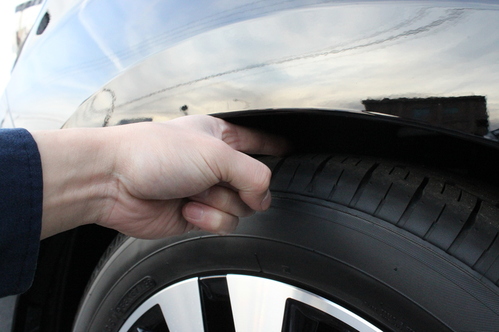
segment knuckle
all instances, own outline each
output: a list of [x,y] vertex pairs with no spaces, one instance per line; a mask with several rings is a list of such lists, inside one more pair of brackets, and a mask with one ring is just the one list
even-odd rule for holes
[[270,169],[266,166],[264,164],[260,164],[261,166],[257,172],[256,175],[257,175],[255,179],[255,185],[256,191],[261,192],[265,192],[268,188],[270,184],[271,176],[272,175]]

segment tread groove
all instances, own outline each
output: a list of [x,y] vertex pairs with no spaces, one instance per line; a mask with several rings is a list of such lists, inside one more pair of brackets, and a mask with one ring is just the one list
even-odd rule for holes
[[374,213],[372,214],[377,215],[383,206],[384,203],[393,186],[393,183],[391,183],[386,191],[384,196],[383,198],[378,205]]
[[450,246],[448,251],[446,252],[450,253],[454,251],[465,239],[469,231],[474,225],[476,220],[482,204],[481,200],[477,199],[477,200],[473,209],[464,224],[459,233],[456,237],[452,244]]
[[424,177],[420,185],[416,190],[414,194],[408,204],[406,208],[399,219],[396,224],[399,225],[403,226],[412,213],[418,203],[421,199],[424,191],[429,182],[429,178],[428,177]]
[[311,193],[313,193],[318,178],[320,174],[322,174],[323,171],[327,164],[333,157],[334,156],[329,156],[329,157],[322,161],[314,172],[311,179],[309,183],[306,187],[305,191]]
[[441,219],[441,217],[446,209],[447,208],[447,204],[444,204],[441,209],[437,217],[433,222],[429,228],[426,233],[422,238],[426,240],[428,240],[429,235],[430,236],[439,220]]
[[[476,269],[476,266],[481,262],[484,257],[485,256],[491,251],[499,237],[499,232],[495,234],[494,238],[489,245],[483,252],[476,262],[473,266],[473,269]],[[490,270],[491,266],[489,266],[489,267],[485,272],[484,270],[483,274],[488,274],[486,273]]]
[[349,201],[349,206],[355,206],[355,205],[359,200],[363,193],[365,188],[371,179],[374,172],[379,166],[379,163],[374,163],[367,171],[359,183],[359,184],[350,202]]
[[286,188],[286,192],[287,191],[289,192],[291,187],[295,181],[295,179],[299,170],[300,167],[296,167],[293,172],[293,174],[290,179]]
[[443,194],[445,192],[447,184],[448,183],[444,182],[441,190],[440,194]]
[[331,201],[334,194],[342,177],[344,173],[344,169],[342,170],[341,170],[340,174],[337,179],[335,183],[330,191],[328,195],[328,200]]
[[272,175],[274,176],[278,174],[283,164],[287,158],[288,157],[282,157],[284,158],[280,158],[280,159],[272,170]]

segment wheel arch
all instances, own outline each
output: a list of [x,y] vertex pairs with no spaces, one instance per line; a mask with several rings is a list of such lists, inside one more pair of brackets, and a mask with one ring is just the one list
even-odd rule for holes
[[334,152],[355,154],[386,158],[446,171],[499,186],[499,143],[485,138],[430,126],[425,124],[390,116],[374,115],[368,113],[311,109],[284,109],[282,110],[260,110],[240,112],[222,113],[216,115],[230,122],[259,129],[263,131],[286,137],[292,144],[295,153],[309,153]]
[[116,231],[93,225],[88,225],[53,236],[41,242],[37,269],[32,287],[25,293],[18,296],[12,326],[12,332],[30,331],[34,330],[41,331],[67,331],[71,330],[73,318],[76,313],[81,297],[92,274],[101,257],[117,234]]

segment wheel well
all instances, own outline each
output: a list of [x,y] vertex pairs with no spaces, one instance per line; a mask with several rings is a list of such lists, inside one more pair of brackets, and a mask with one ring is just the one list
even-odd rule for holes
[[231,122],[283,136],[290,140],[296,153],[312,153],[331,152],[355,154],[384,158],[426,167],[442,170],[472,179],[476,179],[499,187],[499,143],[480,137],[428,126],[414,122],[404,121],[396,117],[378,116],[360,113],[336,111],[306,110],[266,110],[260,111],[225,113],[217,115]]
[[87,225],[49,238],[41,242],[37,271],[33,284],[29,291],[19,296],[14,318],[12,331],[70,331],[82,294],[91,275],[100,258],[118,232],[94,225]]

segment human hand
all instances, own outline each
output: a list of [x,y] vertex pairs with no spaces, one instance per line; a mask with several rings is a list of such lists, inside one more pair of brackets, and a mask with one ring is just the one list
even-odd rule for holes
[[[144,123],[101,129],[76,130],[75,135],[86,136],[87,140],[58,140],[62,144],[67,141],[75,148],[77,143],[89,142],[94,148],[83,147],[78,150],[78,159],[85,160],[88,165],[80,163],[79,169],[92,166],[93,170],[70,171],[78,187],[91,186],[86,202],[82,202],[83,194],[77,195],[79,202],[73,209],[69,208],[71,201],[65,194],[67,205],[55,216],[45,211],[55,211],[44,199],[44,222],[42,226],[42,237],[77,226],[68,221],[68,213],[80,220],[79,224],[96,223],[135,237],[146,238],[158,238],[195,229],[201,229],[222,234],[230,233],[236,226],[239,218],[269,208],[270,196],[268,189],[271,173],[265,165],[243,153],[278,155],[284,153],[287,147],[284,140],[230,124],[222,120],[207,116],[189,116],[163,123]],[[46,175],[44,159],[48,165],[53,164],[43,152],[43,139],[34,135],[39,144],[44,168],[44,185]],[[73,187],[73,194],[80,191],[65,181],[65,189]],[[55,176],[63,174],[63,167],[59,166]],[[51,224],[59,225],[54,229]]]
[[270,194],[268,190],[271,175],[269,169],[258,161],[241,152],[264,154],[278,154],[283,152],[286,144],[281,140],[230,124],[222,120],[206,116],[189,116],[165,123],[141,124],[119,128],[122,142],[116,149],[116,160],[113,172],[117,180],[113,195],[116,201],[107,210],[100,224],[137,237],[154,238],[180,233],[196,228],[223,234],[230,232],[235,228],[239,217],[243,217],[268,208],[270,204]]

